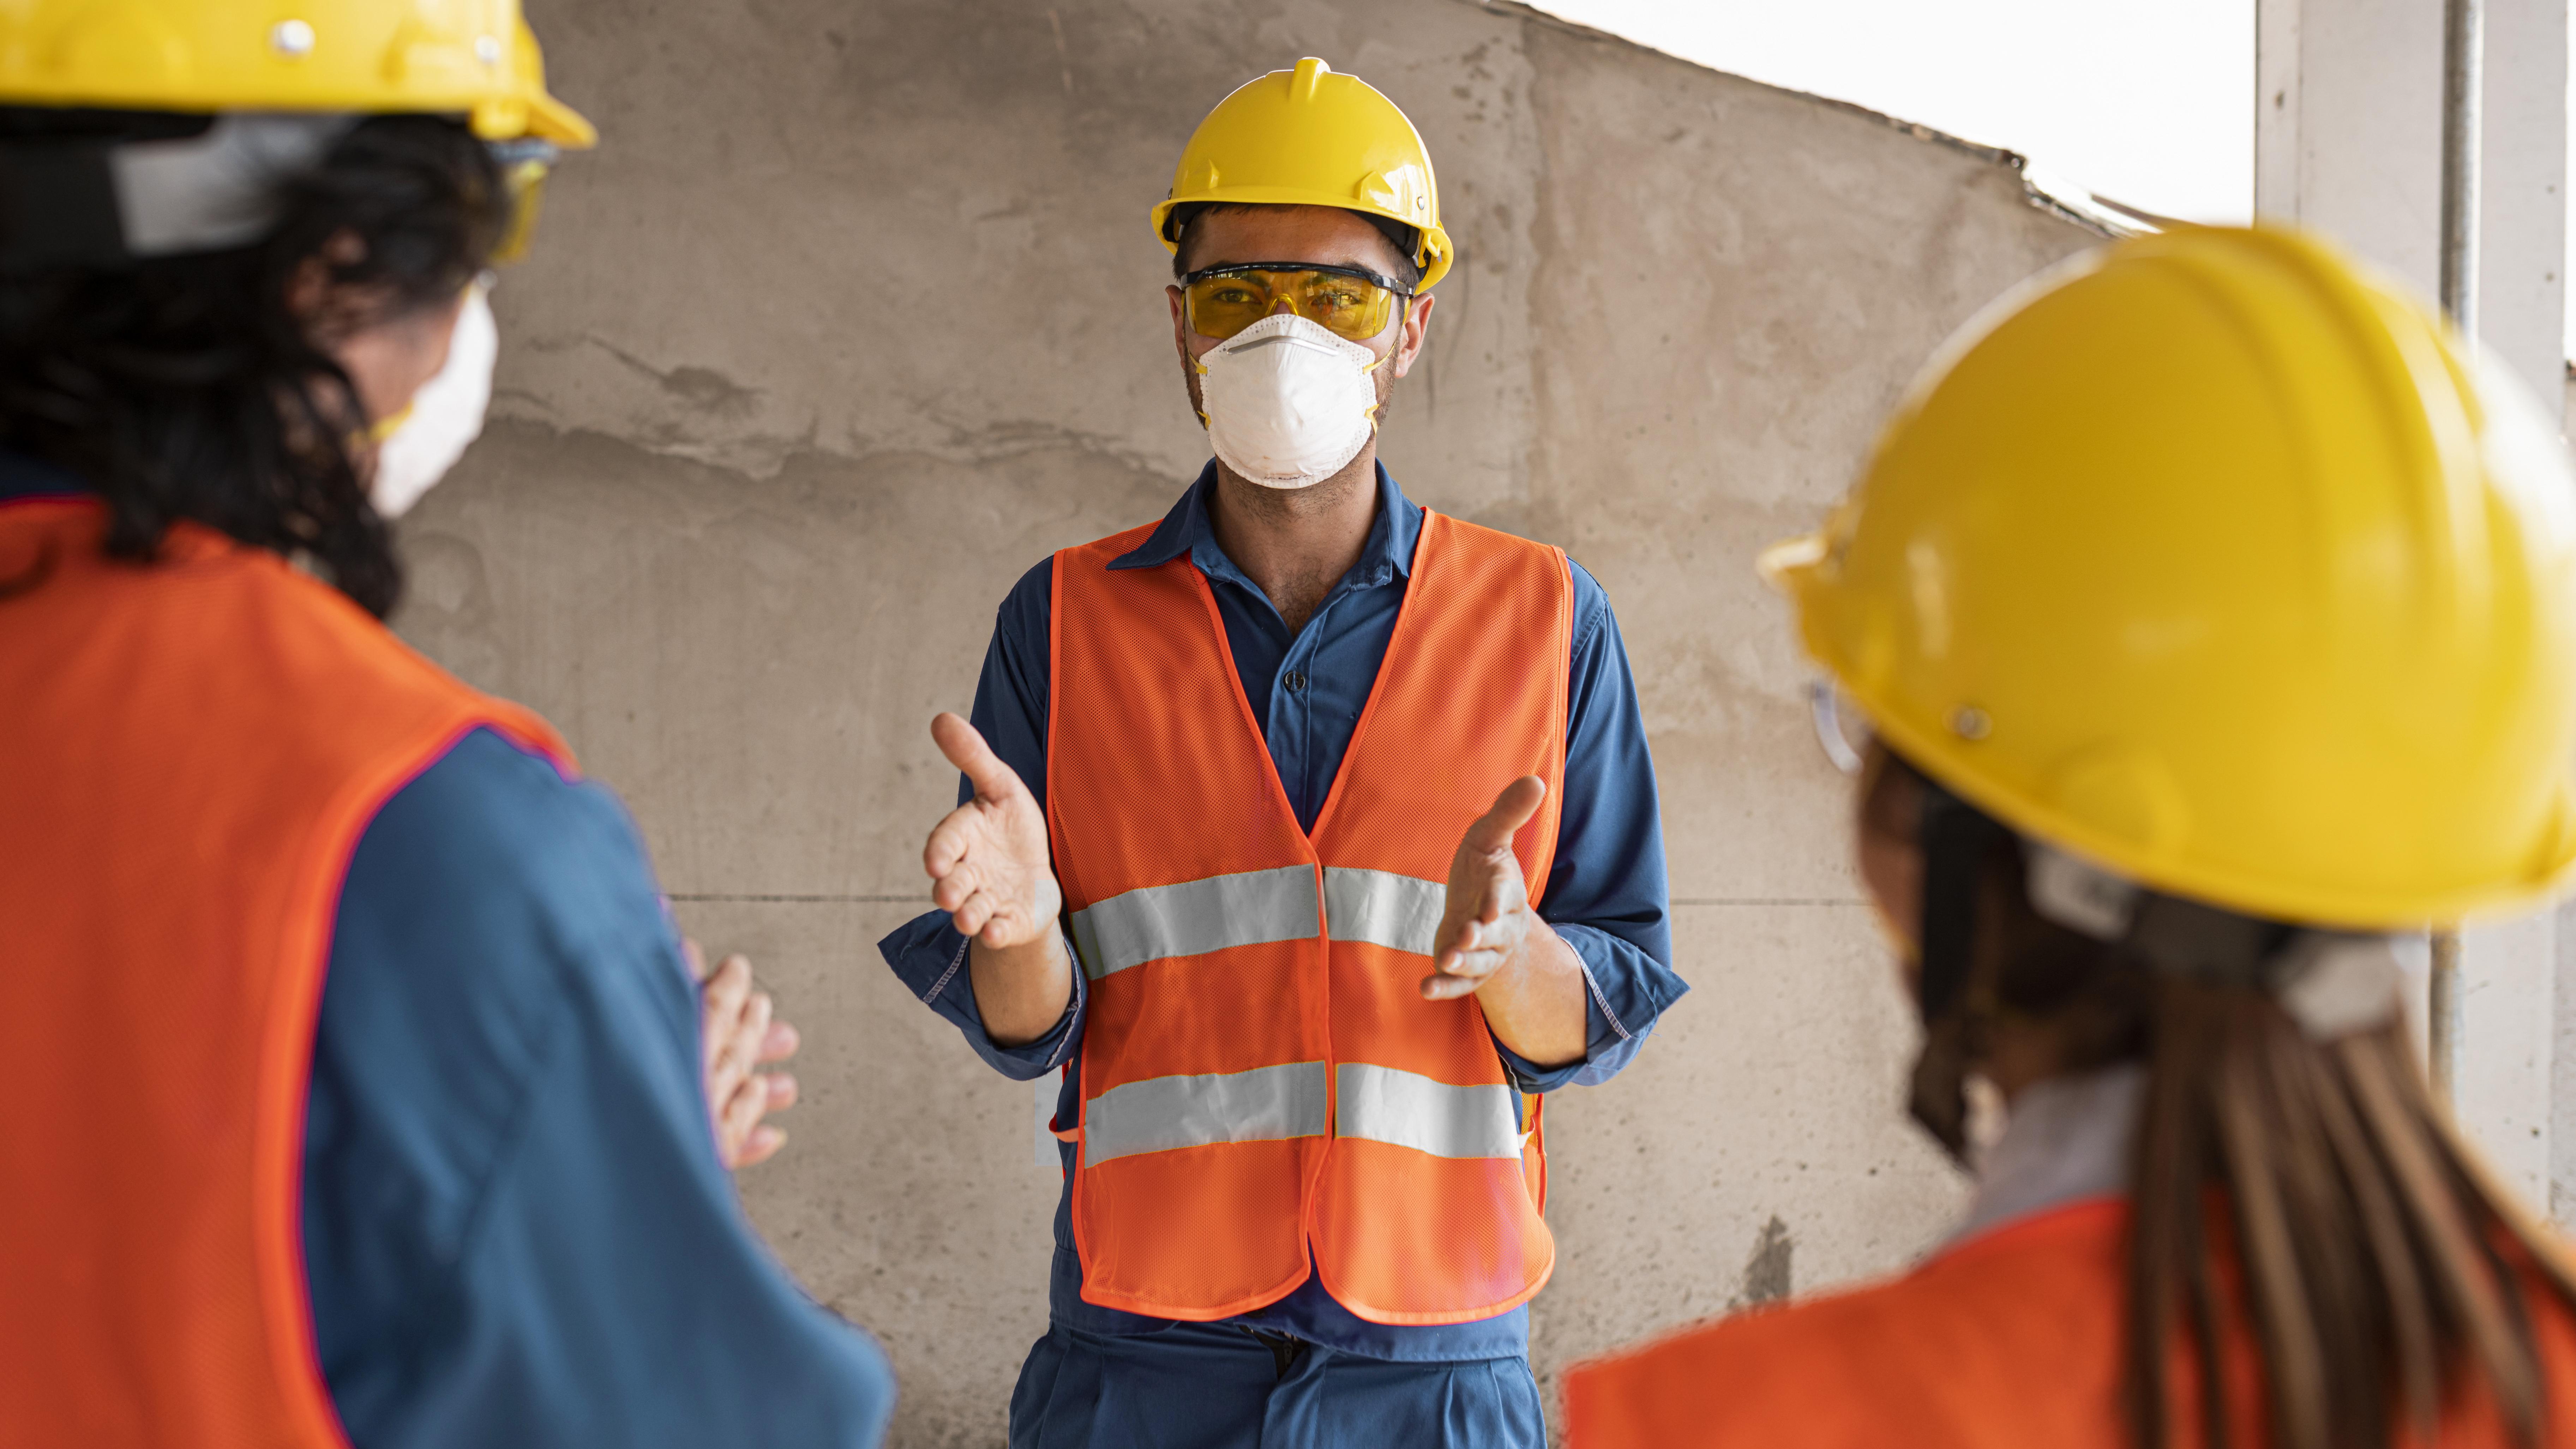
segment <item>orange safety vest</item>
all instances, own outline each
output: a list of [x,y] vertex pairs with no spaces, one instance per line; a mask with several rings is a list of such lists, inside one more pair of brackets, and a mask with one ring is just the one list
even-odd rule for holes
[[343,1449],[344,1439],[315,1358],[300,1234],[303,1117],[315,1020],[343,874],[357,838],[384,801],[474,726],[489,725],[569,766],[558,738],[532,713],[476,694],[431,665],[344,598],[272,554],[181,524],[150,567],[103,556],[104,510],[92,499],[0,502],[0,940],[7,944],[10,988],[0,1042],[0,1313],[11,1325],[0,1361],[0,1440],[30,1449],[186,1446],[190,1449]]
[[[2090,1199],[2034,1215],[1967,1240],[1888,1283],[1789,1306],[1746,1313],[1572,1368],[1564,1377],[1569,1449],[1687,1449],[1691,1446],[1760,1445],[1770,1449],[2131,1449],[2120,1416],[2128,1207],[2122,1199]],[[2576,1444],[2576,1321],[2535,1272],[2524,1281],[2549,1392],[2543,1443]],[[2237,1449],[2259,1449],[2270,1441],[2258,1346],[2241,1311],[2221,1325],[2230,1439]],[[2513,1442],[2490,1397],[2466,1394],[2448,1405],[2439,1443],[2464,1449],[2506,1449]],[[2167,1363],[2174,1449],[2201,1445],[2198,1364],[2186,1341],[2178,1340]]]
[[1169,1319],[1220,1320],[1281,1299],[1315,1271],[1336,1300],[1367,1321],[1436,1325],[1485,1319],[1529,1300],[1551,1272],[1555,1246],[1543,1219],[1544,1153],[1473,998],[1434,1003],[1420,998],[1452,859],[1465,829],[1512,778],[1538,773],[1550,790],[1514,847],[1534,902],[1554,854],[1564,760],[1572,594],[1563,552],[1426,512],[1404,602],[1372,693],[1311,836],[1299,827],[1238,679],[1209,585],[1186,557],[1152,568],[1108,568],[1152,533],[1148,525],[1055,556],[1047,804],[1054,861],[1089,994],[1072,1218],[1087,1302]]

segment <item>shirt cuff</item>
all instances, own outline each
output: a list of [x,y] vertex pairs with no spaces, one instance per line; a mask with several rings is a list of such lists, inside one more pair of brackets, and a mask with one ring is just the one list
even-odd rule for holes
[[1586,980],[1586,1054],[1581,1060],[1554,1067],[1539,1067],[1494,1038],[1496,1049],[1517,1087],[1525,1093],[1544,1093],[1569,1085],[1592,1086],[1609,1081],[1635,1057],[1663,1011],[1689,988],[1669,968],[1632,943],[1599,928],[1577,923],[1553,923],[1553,928],[1575,953]]
[[[969,1045],[994,1069],[1013,1080],[1032,1080],[1062,1066],[1076,1046],[1087,1002],[1086,977],[1078,968],[1073,971],[1073,988],[1064,1016],[1048,1033],[1026,1044],[1005,1047],[995,1042],[981,1021],[968,968],[969,939],[956,932],[946,912],[931,911],[907,923],[879,942],[880,953],[895,975],[916,998],[961,1030]],[[1068,961],[1078,961],[1068,940],[1064,945]]]

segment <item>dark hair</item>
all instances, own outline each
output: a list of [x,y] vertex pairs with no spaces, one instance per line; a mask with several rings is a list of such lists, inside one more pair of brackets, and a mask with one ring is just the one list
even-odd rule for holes
[[[350,447],[371,423],[351,381],[289,307],[289,289],[308,262],[321,262],[334,295],[363,309],[330,322],[362,326],[450,302],[486,263],[508,220],[508,201],[490,151],[459,122],[431,116],[382,116],[358,122],[310,169],[282,183],[278,223],[261,241],[238,249],[0,276],[0,444],[61,466],[107,501],[107,551],[122,558],[151,559],[172,524],[191,519],[248,544],[303,557],[352,600],[381,618],[399,601],[402,579],[386,525],[369,502]],[[46,124],[45,113],[16,110],[5,130],[23,136]]]
[[[2056,1034],[2068,1072],[2142,1059],[2147,1083],[2131,1161],[2123,1420],[2139,1449],[2161,1449],[2173,1436],[2169,1353],[2179,1330],[2194,1354],[2201,1443],[2229,1445],[2225,1324],[2249,1316],[2259,1349],[2274,1441],[2282,1449],[2387,1449],[2403,1422],[2428,1431],[2465,1376],[2482,1381],[2521,1443],[2539,1443],[2547,1388],[2522,1288],[2534,1276],[2565,1304],[2576,1308],[2576,1280],[2527,1212],[2481,1174],[2424,1083],[2402,1020],[2315,1041],[2264,986],[2197,978],[2147,964],[2129,945],[2099,941],[2041,917],[2029,903],[2024,846],[2008,831],[1995,832],[1974,869],[1974,945],[1958,1011],[1928,1026],[1925,1058],[1936,1076],[1974,1068],[1990,1033],[2007,1017],[2046,1023]],[[1864,831],[1903,833],[1897,798],[1938,788],[1899,757],[1879,750],[1861,810]]]
[[[1166,221],[1167,232],[1176,240],[1172,261],[1174,279],[1188,275],[1183,259],[1188,253],[1190,228],[1206,216],[1219,213],[1256,211],[1270,208],[1270,204],[1218,202],[1189,204],[1175,208]],[[1393,277],[1409,290],[1418,287],[1423,271],[1415,259],[1420,246],[1420,232],[1414,227],[1371,213],[1355,211],[1351,213],[1367,221],[1387,238],[1399,261]]]

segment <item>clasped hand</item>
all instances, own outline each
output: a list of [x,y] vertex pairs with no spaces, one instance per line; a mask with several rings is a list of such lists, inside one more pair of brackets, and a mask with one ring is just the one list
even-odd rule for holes
[[755,990],[750,962],[739,954],[727,956],[710,975],[702,948],[694,941],[683,941],[683,953],[692,977],[700,984],[704,1081],[720,1159],[728,1169],[754,1165],[776,1154],[787,1138],[783,1130],[762,1120],[767,1113],[793,1106],[798,1093],[795,1078],[784,1072],[758,1070],[782,1061],[796,1052],[800,1038],[794,1026],[776,1018],[770,993]]

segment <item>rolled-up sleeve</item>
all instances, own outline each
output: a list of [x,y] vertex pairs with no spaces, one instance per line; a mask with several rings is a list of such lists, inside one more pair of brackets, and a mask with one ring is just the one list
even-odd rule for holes
[[[1052,563],[1050,558],[1025,574],[1000,606],[969,719],[1003,761],[1014,770],[1044,808]],[[948,913],[934,910],[912,919],[879,942],[880,955],[917,999],[958,1028],[978,1055],[1009,1079],[1029,1081],[1063,1065],[1077,1047],[1088,994],[1081,972],[1074,973],[1074,993],[1062,1020],[1044,1036],[1023,1045],[1004,1047],[993,1040],[980,1018],[968,967],[968,940],[954,929]],[[960,778],[959,804],[972,798],[972,785]]]
[[967,966],[968,940],[954,929],[946,912],[933,911],[911,920],[879,943],[879,950],[895,973],[923,1004],[959,1028],[971,1047],[996,1070],[1013,1080],[1030,1080],[1062,1066],[1076,1046],[1087,994],[1082,973],[1074,972],[1074,993],[1063,1018],[1046,1035],[1023,1045],[1006,1047],[993,1040],[981,1020]]
[[1533,1092],[1606,1082],[1632,1060],[1662,1013],[1689,989],[1672,968],[1668,889],[1654,771],[1629,662],[1606,593],[1585,569],[1573,564],[1575,619],[1570,671],[1568,744],[1558,842],[1539,914],[1568,942],[1584,967],[1587,996],[1587,1047],[1584,1059],[1552,1068],[1540,1068],[1496,1041],[1497,1047],[1521,1090]]

